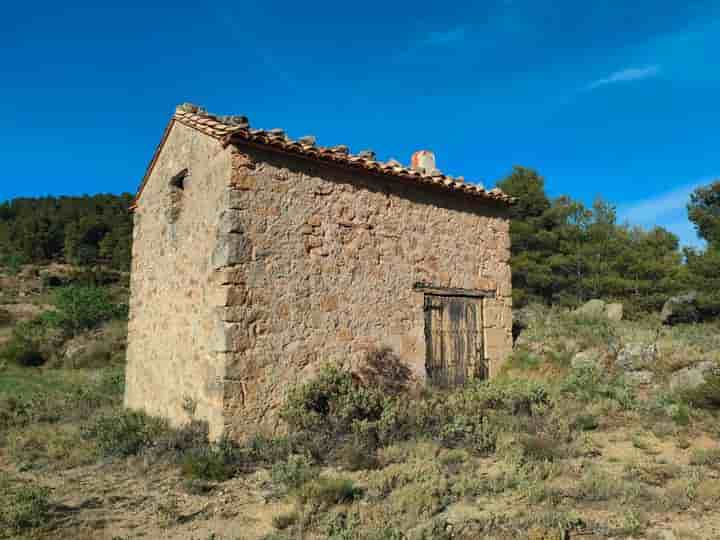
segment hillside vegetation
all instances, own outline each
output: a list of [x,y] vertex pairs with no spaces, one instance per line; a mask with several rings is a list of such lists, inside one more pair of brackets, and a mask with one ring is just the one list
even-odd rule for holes
[[[399,359],[387,350],[372,351],[361,368],[352,373],[331,365],[286,396],[282,432],[245,441],[208,441],[206,425],[194,418],[195,403],[186,402],[187,424],[176,430],[162,420],[122,408],[130,243],[129,196],[12,201],[0,208],[0,538],[94,539],[169,538],[205,540],[330,538],[335,540],[464,539],[526,540],[601,539],[705,540],[720,537],[720,322],[716,320],[720,226],[720,182],[696,191],[688,209],[708,247],[705,251],[679,250],[676,237],[661,229],[644,231],[615,223],[614,209],[599,201],[589,210],[566,198],[551,201],[545,196],[542,177],[518,167],[502,186],[521,198],[512,227],[514,280],[518,321],[515,349],[499,378],[447,391],[416,385]],[[694,291],[692,309],[663,325],[658,310],[670,296]],[[630,320],[616,320],[600,301],[577,307],[596,298],[622,302]]]
[[699,311],[703,318],[712,318],[720,314],[720,230],[720,181],[697,189],[688,202],[688,214],[700,236],[708,245],[704,251],[688,248],[680,250],[677,236],[660,227],[647,230],[624,223],[618,223],[615,208],[610,204],[598,198],[590,209],[566,196],[552,200],[547,197],[543,178],[535,171],[517,166],[510,175],[498,184],[503,190],[519,198],[519,204],[512,209],[512,262],[515,308],[532,302],[575,307],[592,298],[615,299],[625,303],[626,313],[632,316],[659,310],[668,297],[689,290],[698,292]]

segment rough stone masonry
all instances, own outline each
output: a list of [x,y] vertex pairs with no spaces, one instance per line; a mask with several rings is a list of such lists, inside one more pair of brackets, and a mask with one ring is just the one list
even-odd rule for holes
[[[488,190],[438,172],[431,153],[417,153],[410,169],[393,160],[379,163],[371,150],[354,155],[345,147],[317,147],[312,136],[293,141],[280,130],[251,130],[245,117],[216,117],[190,104],[178,107],[154,155],[136,198],[125,405],[170,419],[176,426],[194,417],[208,422],[212,438],[225,434],[238,440],[258,431],[271,432],[279,428],[277,412],[289,387],[312,376],[325,362],[353,367],[373,348],[390,347],[424,385],[432,356],[442,353],[444,335],[466,332],[480,345],[472,353],[485,364],[484,375],[494,375],[511,349],[511,286],[508,206],[514,201],[498,190]],[[470,326],[429,329],[428,294],[471,300],[481,315],[477,331]],[[439,336],[431,347],[428,342],[433,333]],[[444,359],[438,369],[457,360]]]

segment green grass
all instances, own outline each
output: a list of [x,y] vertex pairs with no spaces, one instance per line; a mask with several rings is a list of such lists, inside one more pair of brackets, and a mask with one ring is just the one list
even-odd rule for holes
[[56,370],[21,367],[9,365],[0,372],[0,398],[9,396],[29,398],[42,393],[56,394],[61,395],[87,383],[91,380],[98,370]]

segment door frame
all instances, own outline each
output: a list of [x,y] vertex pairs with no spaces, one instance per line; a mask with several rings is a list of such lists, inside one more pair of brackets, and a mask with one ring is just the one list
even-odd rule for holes
[[480,362],[483,366],[484,377],[489,378],[489,367],[487,364],[488,360],[486,354],[486,341],[484,333],[485,315],[485,298],[496,298],[496,290],[470,289],[440,287],[425,283],[416,283],[413,287],[413,291],[424,293],[423,304],[424,318],[425,352],[425,368],[428,375],[428,382],[431,382],[428,371],[432,354],[432,340],[430,334],[432,330],[429,320],[428,312],[431,308],[428,301],[429,297],[437,296],[446,297],[458,297],[473,298],[478,300],[479,311],[478,315],[481,322],[481,328],[477,329],[482,333],[482,346]]

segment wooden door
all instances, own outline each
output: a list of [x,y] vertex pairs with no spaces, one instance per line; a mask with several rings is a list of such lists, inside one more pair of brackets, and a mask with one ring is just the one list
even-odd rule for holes
[[482,311],[482,298],[444,295],[432,295],[426,294],[425,300],[426,369],[429,381],[434,385],[442,387],[450,387],[464,384],[467,379],[487,378],[487,370],[484,358]]

